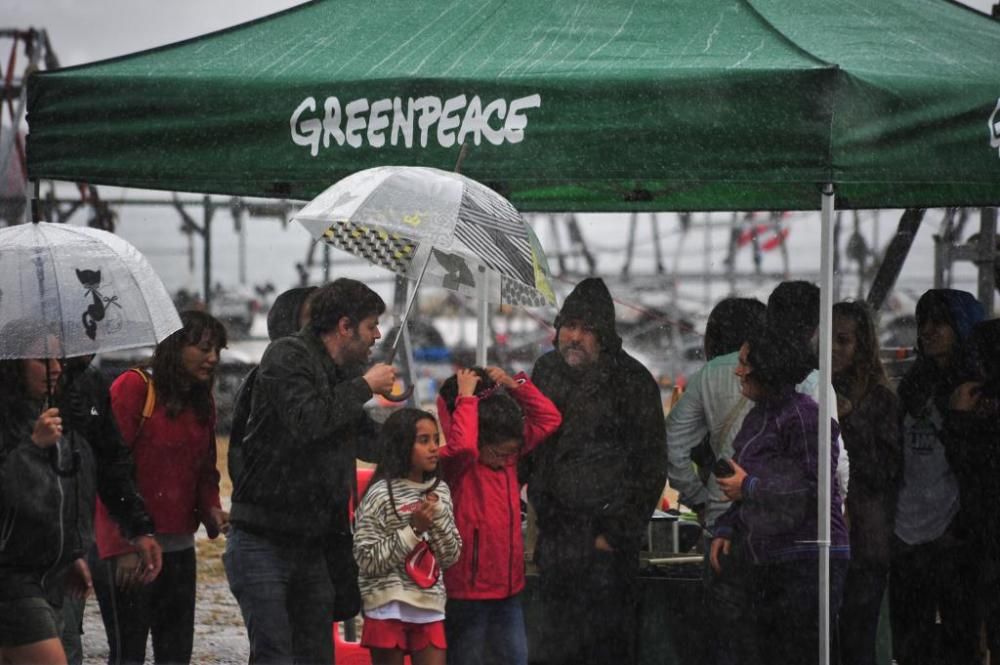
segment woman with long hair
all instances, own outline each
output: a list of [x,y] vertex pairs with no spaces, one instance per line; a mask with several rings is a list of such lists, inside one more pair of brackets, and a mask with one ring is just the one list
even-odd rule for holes
[[888,577],[895,506],[902,469],[902,451],[898,425],[899,403],[890,387],[880,359],[877,328],[870,310],[864,302],[841,302],[833,306],[832,380],[838,396],[838,415],[844,442],[852,462],[851,486],[846,501],[851,547],[851,555],[839,620],[841,662],[845,665],[875,665],[878,621]]
[[124,372],[111,387],[112,407],[124,438],[134,457],[138,484],[156,527],[155,537],[163,549],[163,568],[158,578],[150,583],[139,566],[139,558],[133,546],[121,536],[100,505],[96,518],[97,543],[101,562],[93,576],[108,638],[110,663],[143,663],[148,634],[152,633],[155,662],[189,663],[193,641],[196,568],[194,533],[202,523],[212,539],[228,527],[228,516],[219,505],[219,474],[216,465],[214,378],[220,352],[227,344],[226,330],[220,322],[204,312],[188,311],[181,314],[182,327],[158,345],[148,366]]
[[60,409],[55,406],[62,366],[55,357],[60,353],[58,339],[24,321],[13,321],[0,332],[8,343],[23,343],[22,353],[37,355],[33,358],[0,361],[0,663],[34,662],[59,664],[67,662],[57,631],[66,579],[80,592],[85,592],[91,580],[81,557],[88,545],[87,512],[93,509],[95,467],[88,447],[77,433],[65,428]]
[[953,391],[962,384],[981,379],[970,339],[973,326],[983,318],[983,308],[971,293],[951,289],[933,289],[924,293],[917,303],[918,357],[898,386],[903,453],[902,479],[896,504],[889,590],[894,658],[902,665],[938,662],[960,665],[977,662],[980,626],[976,602],[975,553],[971,550],[968,529],[980,526],[964,523],[972,506],[962,505],[962,481],[953,468],[948,449],[964,445],[963,440],[946,440],[944,428]]

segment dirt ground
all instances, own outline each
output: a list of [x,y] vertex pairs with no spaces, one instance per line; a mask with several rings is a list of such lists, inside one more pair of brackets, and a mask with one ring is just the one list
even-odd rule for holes
[[[194,645],[192,663],[205,664],[241,665],[248,662],[249,648],[245,629],[238,605],[229,590],[221,559],[226,539],[222,536],[215,540],[209,540],[202,529],[197,535],[196,541],[198,572]],[[87,602],[84,620],[83,651],[85,665],[102,665],[107,662],[108,646],[96,599],[91,597]],[[219,470],[222,476],[221,491],[223,506],[228,507],[232,488],[225,462],[228,449],[228,438],[218,437]],[[152,646],[147,644],[146,663],[152,663]]]

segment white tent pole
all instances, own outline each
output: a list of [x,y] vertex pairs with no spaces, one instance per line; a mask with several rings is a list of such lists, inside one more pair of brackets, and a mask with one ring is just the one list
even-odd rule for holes
[[480,266],[476,282],[477,298],[477,333],[476,356],[476,365],[480,367],[485,367],[487,363],[487,339],[488,325],[489,303],[487,296],[487,276],[484,268]]
[[831,631],[830,602],[831,486],[831,419],[830,406],[833,401],[831,365],[833,286],[833,252],[834,248],[833,217],[835,202],[833,184],[824,184],[821,200],[820,320],[818,333],[819,339],[819,366],[818,481],[818,532],[817,537],[819,552],[819,665],[829,665]]

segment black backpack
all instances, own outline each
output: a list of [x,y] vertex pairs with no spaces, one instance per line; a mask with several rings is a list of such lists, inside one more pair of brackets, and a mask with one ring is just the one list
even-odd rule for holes
[[253,389],[258,369],[255,365],[244,379],[237,391],[234,401],[233,413],[228,453],[228,470],[234,488],[236,487],[243,470],[244,463],[242,445],[246,432],[246,428],[250,415],[252,400]]

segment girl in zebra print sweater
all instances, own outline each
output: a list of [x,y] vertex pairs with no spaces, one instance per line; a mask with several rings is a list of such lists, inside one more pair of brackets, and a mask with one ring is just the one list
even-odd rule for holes
[[408,575],[405,568],[406,557],[421,540],[427,540],[440,567],[447,568],[459,559],[461,542],[455,522],[450,491],[437,477],[439,438],[437,423],[429,413],[415,409],[401,409],[388,418],[383,426],[382,458],[357,512],[354,552],[360,571],[359,580],[365,618],[361,644],[371,649],[373,665],[401,664],[405,653],[411,654],[414,665],[444,665],[446,646],[444,628],[446,596],[442,576],[429,588],[421,588]]

